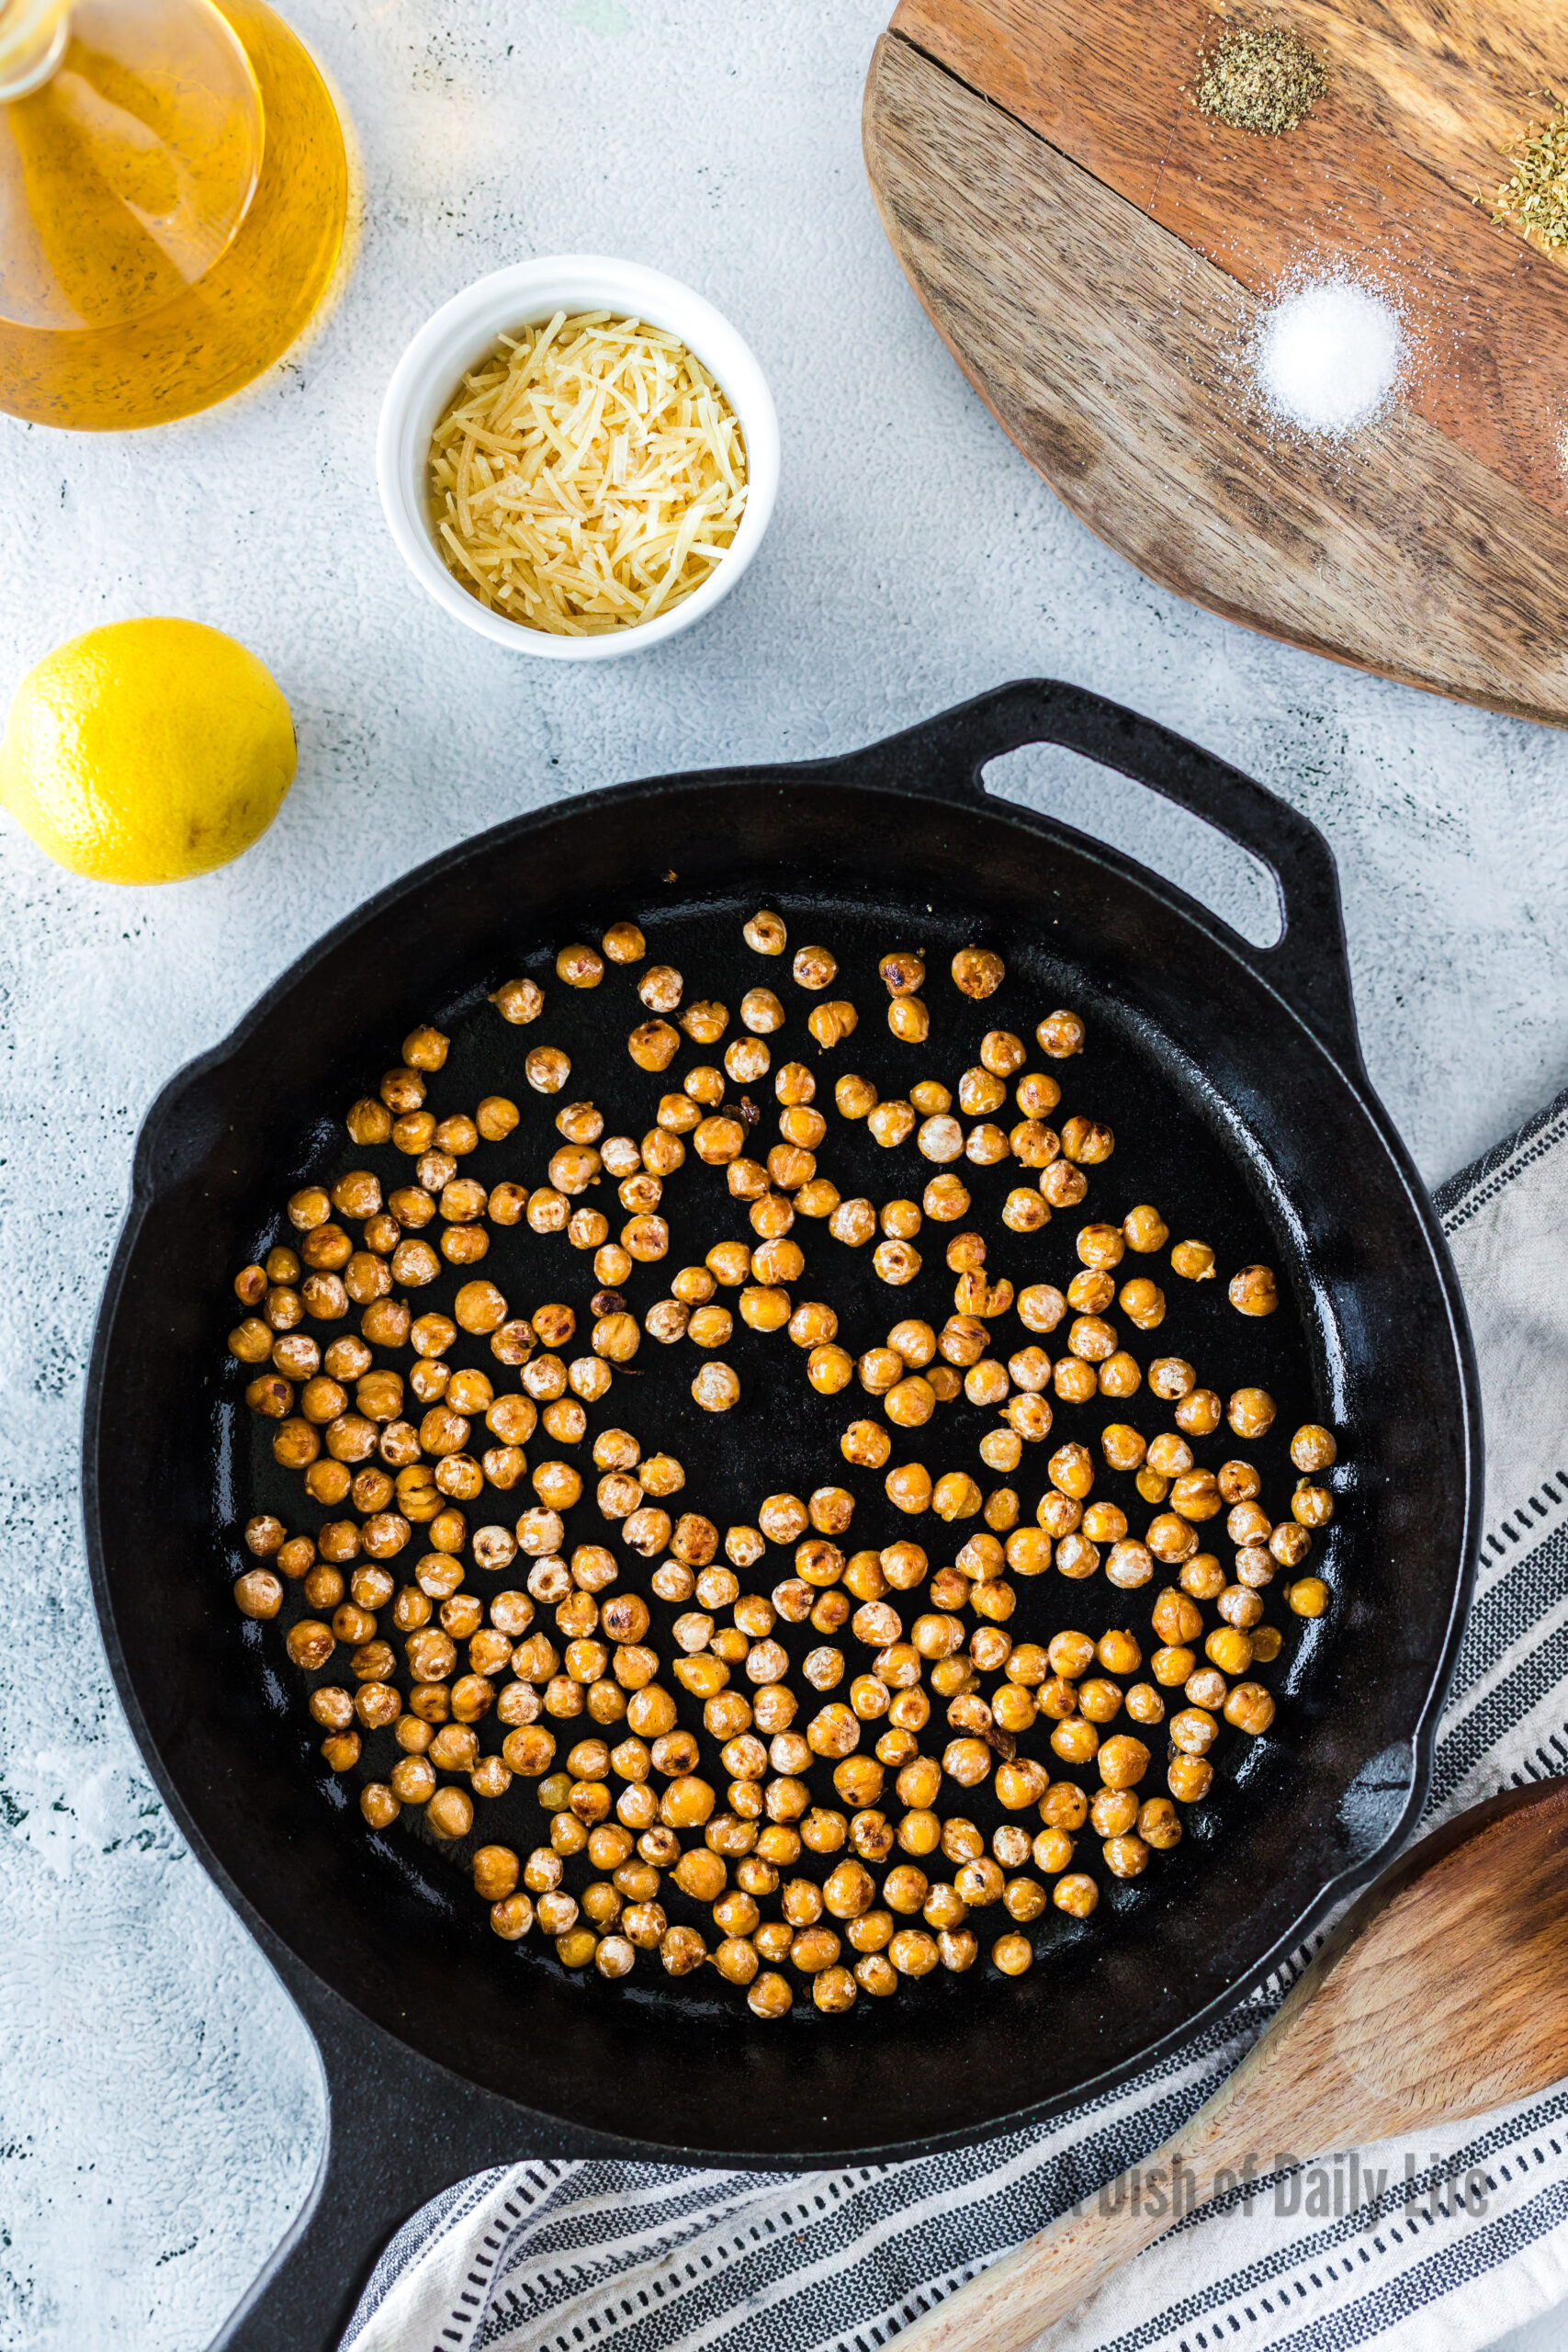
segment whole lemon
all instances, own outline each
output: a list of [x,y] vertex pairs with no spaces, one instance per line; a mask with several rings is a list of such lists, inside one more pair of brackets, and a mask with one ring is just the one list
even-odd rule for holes
[[45,852],[63,866],[96,880],[125,884],[160,883],[197,876],[225,864],[249,848],[274,819],[296,773],[297,745],[288,706],[270,673],[254,654],[224,633],[195,622],[162,617],[120,622],[95,628],[56,649],[26,676],[16,695],[0,751],[0,798]]

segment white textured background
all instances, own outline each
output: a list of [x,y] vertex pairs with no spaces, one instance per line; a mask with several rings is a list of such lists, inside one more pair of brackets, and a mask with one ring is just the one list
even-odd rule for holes
[[[39,2352],[201,2346],[280,2233],[314,2166],[319,2121],[299,2023],[155,1802],[118,1716],[94,1623],[77,1519],[77,1437],[84,1365],[140,1117],[169,1072],[221,1035],[285,964],[374,888],[449,842],[551,795],[694,764],[828,753],[875,737],[1012,675],[1053,672],[1122,697],[1233,759],[1308,811],[1339,855],[1367,1061],[1427,1178],[1447,1176],[1568,1079],[1568,740],[1367,680],[1195,613],[1145,582],[1072,523],[991,423],[930,331],[881,237],[859,160],[860,85],[886,0],[298,0],[291,12],[337,81],[362,152],[362,220],[353,273],[331,313],[279,371],[216,413],[133,439],[71,437],[0,419],[0,691],[59,640],[103,619],[175,612],[227,628],[261,652],[294,705],[303,746],[298,785],[272,832],[226,873],[159,893],[94,888],[60,874],[2,820],[5,1081],[0,1703],[0,2345]],[[518,660],[442,620],[410,585],[381,528],[371,453],[380,389],[410,333],[464,281],[513,257],[566,248],[636,256],[705,289],[750,338],[775,388],[784,434],[784,486],[770,540],[716,617],[652,656],[585,671]],[[1042,756],[1025,785],[1237,910],[1251,899],[1199,829]]]

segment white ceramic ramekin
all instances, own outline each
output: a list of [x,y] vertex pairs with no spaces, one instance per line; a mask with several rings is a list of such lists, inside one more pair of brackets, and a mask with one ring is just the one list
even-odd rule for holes
[[[401,357],[385,394],[378,436],[378,476],[385,514],[397,547],[421,586],[452,617],[512,650],[556,661],[601,661],[650,649],[701,618],[734,586],[758,548],[775,503],[780,438],[773,402],[757,361],[740,335],[705,298],[662,273],[631,263],[588,255],[557,255],[513,265],[481,278],[449,301],[426,322]],[[528,628],[486,607],[459,585],[438,552],[426,489],[429,447],[434,427],[465,372],[485,356],[502,334],[547,319],[562,308],[570,312],[600,310],[637,317],[679,336],[721,385],[739,421],[748,454],[748,496],[739,529],[708,580],[678,605],[645,624],[585,638],[562,637]]]

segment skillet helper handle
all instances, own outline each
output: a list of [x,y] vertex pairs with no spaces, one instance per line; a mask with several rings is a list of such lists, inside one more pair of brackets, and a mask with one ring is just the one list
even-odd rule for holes
[[321,2165],[300,2213],[250,2291],[214,2338],[209,2352],[334,2352],[377,2262],[399,2229],[431,2199],[475,2173],[529,2158],[592,2154],[584,2137],[569,2142],[547,2118],[529,2118],[419,2056],[364,2018],[267,1936],[264,1944],[312,2033],[324,2076],[327,2137]]
[[1358,1070],[1360,1060],[1337,874],[1332,853],[1320,831],[1297,809],[1238,770],[1161,725],[1085,688],[1053,680],[1021,680],[998,688],[890,740],[883,748],[900,788],[985,797],[982,772],[988,761],[1030,743],[1060,744],[1133,778],[1220,830],[1269,868],[1279,895],[1282,936],[1273,947],[1258,948],[1230,933],[1234,947],[1336,1055]]

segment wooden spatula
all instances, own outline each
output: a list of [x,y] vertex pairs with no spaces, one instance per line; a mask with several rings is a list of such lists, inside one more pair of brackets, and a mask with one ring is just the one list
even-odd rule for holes
[[1013,2352],[1088,2300],[1107,2277],[1170,2227],[1168,2202],[1160,2216],[1148,2212],[1151,2182],[1169,2195],[1177,2162],[1204,2202],[1222,2170],[1238,2181],[1258,2164],[1255,2150],[1286,2148],[1315,2155],[1443,2125],[1535,2094],[1568,2074],[1568,1781],[1553,1781],[1510,1792],[1468,1812],[1418,1845],[1359,1900],[1240,2066],[1178,2137],[1138,2168],[1145,2194],[1063,2219],[961,2290],[899,2337],[899,2352]]

